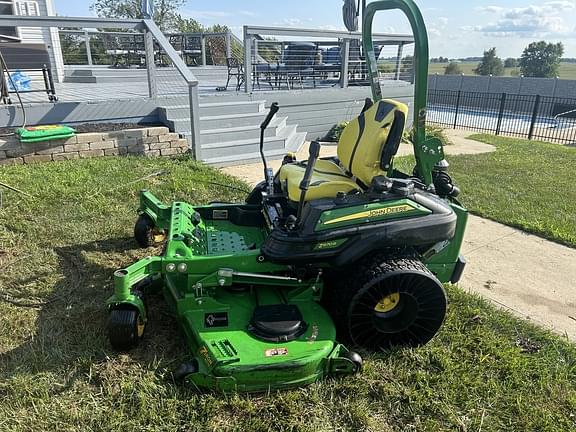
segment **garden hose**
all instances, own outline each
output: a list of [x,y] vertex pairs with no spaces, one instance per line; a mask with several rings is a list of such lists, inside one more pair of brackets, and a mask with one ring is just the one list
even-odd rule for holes
[[0,187],[3,187],[7,189],[18,193],[31,198],[32,196],[29,194],[23,191],[11,186],[4,183],[0,182]]

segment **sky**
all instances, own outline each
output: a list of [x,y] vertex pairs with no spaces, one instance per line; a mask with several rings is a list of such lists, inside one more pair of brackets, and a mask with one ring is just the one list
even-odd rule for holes
[[[500,57],[519,57],[524,47],[534,40],[561,41],[565,47],[565,57],[576,57],[576,0],[508,0],[504,1],[488,0],[416,0],[422,11],[428,30],[430,42],[430,53],[432,57],[443,56],[453,58],[481,56],[484,50],[495,46]],[[181,10],[182,16],[194,18],[205,25],[226,24],[241,38],[244,24],[305,28],[344,29],[342,18],[342,0],[212,0],[208,1],[188,0]],[[408,23],[401,14],[394,12],[382,12],[376,16],[374,31],[382,33],[410,33]],[[90,5],[93,0],[54,0],[57,13],[64,16],[91,16]]]

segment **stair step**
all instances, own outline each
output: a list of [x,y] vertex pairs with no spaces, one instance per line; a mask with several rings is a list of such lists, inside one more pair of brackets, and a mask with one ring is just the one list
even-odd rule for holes
[[[265,106],[265,101],[250,101],[246,102],[232,102],[199,104],[199,111],[200,117],[221,116],[243,114],[255,114],[264,112]],[[189,104],[185,103],[177,103],[179,104],[161,106],[160,108],[162,116],[167,119],[189,118],[190,112]]]
[[[234,158],[241,159],[244,154],[255,153],[259,153],[259,141],[252,139],[247,139],[243,140],[238,140],[207,144],[202,144],[201,154],[203,159],[211,159],[224,157],[228,156]],[[272,137],[267,137],[264,141],[264,145],[265,151],[273,151],[277,150],[285,152],[285,148],[286,138]]]
[[[257,141],[259,141],[260,133],[260,128],[257,126],[240,126],[242,127],[211,129],[201,129],[200,136],[202,145],[204,144],[250,139]],[[287,129],[286,124],[287,117],[283,117],[281,118],[275,118],[266,130],[265,133],[265,137],[269,137],[280,136],[284,129]],[[282,137],[286,137],[287,135],[283,133]]]
[[306,132],[299,132],[294,134],[288,138],[285,144],[286,152],[293,152],[295,153],[299,151],[305,142],[307,134]]
[[229,128],[245,126],[259,126],[266,116],[266,112],[260,112],[256,113],[235,114],[212,116],[200,116],[200,125],[202,129],[212,129],[217,127],[222,128]]
[[[207,164],[218,167],[223,167],[227,166],[248,164],[261,161],[261,157],[259,152],[254,152],[252,153],[247,153],[239,155],[228,156],[209,158],[203,158],[203,161]],[[266,150],[264,152],[267,160],[274,160],[281,159],[285,156],[286,152],[283,148],[282,150],[272,150],[274,151]]]

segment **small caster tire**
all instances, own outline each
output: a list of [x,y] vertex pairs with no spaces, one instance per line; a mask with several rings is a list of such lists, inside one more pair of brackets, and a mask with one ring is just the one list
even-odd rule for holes
[[141,248],[147,248],[155,245],[161,243],[164,239],[164,235],[162,231],[158,230],[155,226],[154,221],[147,214],[143,213],[139,217],[136,222],[134,229],[134,237],[136,241]]
[[192,361],[181,364],[173,373],[173,377],[176,382],[181,382],[185,381],[186,377],[199,371],[199,367],[198,362],[195,358]]
[[110,313],[108,323],[108,336],[110,343],[115,350],[121,351],[125,351],[137,346],[143,335],[145,327],[145,324],[137,310],[131,309],[113,309]]
[[359,373],[362,371],[363,365],[363,360],[361,356],[357,353],[353,351],[349,351],[343,355],[354,364],[355,368],[354,374],[355,373]]

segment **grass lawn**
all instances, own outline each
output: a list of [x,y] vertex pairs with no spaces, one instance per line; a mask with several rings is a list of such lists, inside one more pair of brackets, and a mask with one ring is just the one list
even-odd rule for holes
[[[559,70],[559,77],[562,79],[576,79],[576,63],[561,63]],[[459,64],[463,73],[466,75],[475,75],[473,71],[477,66],[479,62],[463,62]],[[445,69],[448,63],[431,63],[429,67],[429,73],[442,75],[445,73]],[[506,68],[503,76],[512,76],[512,71],[518,71],[518,68]]]
[[[132,158],[108,158],[0,168],[0,180],[35,194],[29,200],[8,191],[0,215],[0,431],[143,431],[250,430],[455,431],[576,431],[576,346],[516,318],[454,287],[448,287],[450,302],[448,319],[437,338],[421,349],[365,355],[365,372],[355,377],[323,382],[301,389],[271,394],[226,396],[200,393],[173,384],[169,372],[186,358],[185,346],[161,300],[151,302],[151,322],[141,347],[125,355],[112,352],[105,337],[106,312],[103,304],[112,291],[112,271],[151,252],[138,250],[131,236],[137,202],[137,191],[146,186],[165,200],[186,199],[195,202],[242,199],[243,194],[204,182],[213,180],[242,188],[241,182],[187,160]],[[535,220],[552,198],[543,192],[565,197],[557,206],[571,206],[563,188],[570,183],[568,151],[554,146],[562,155],[550,160],[552,146],[544,145],[541,155],[534,144],[498,144],[499,152],[490,156],[452,158],[453,170],[466,193],[465,201],[477,211],[493,212],[517,202],[530,205],[525,191],[541,185],[537,195],[541,198],[530,213]],[[524,145],[532,164],[514,155]],[[166,173],[140,181],[133,181],[162,169]],[[549,232],[564,235],[564,223]],[[511,209],[509,217],[521,217]],[[567,168],[557,165],[561,159]]]
[[576,148],[547,143],[508,138],[497,137],[492,135],[473,135],[472,139],[497,146],[497,152],[480,155],[450,157],[451,171],[457,183],[464,192],[462,198],[467,207],[475,213],[508,225],[514,226],[576,248],[576,184],[574,180],[576,165]]

